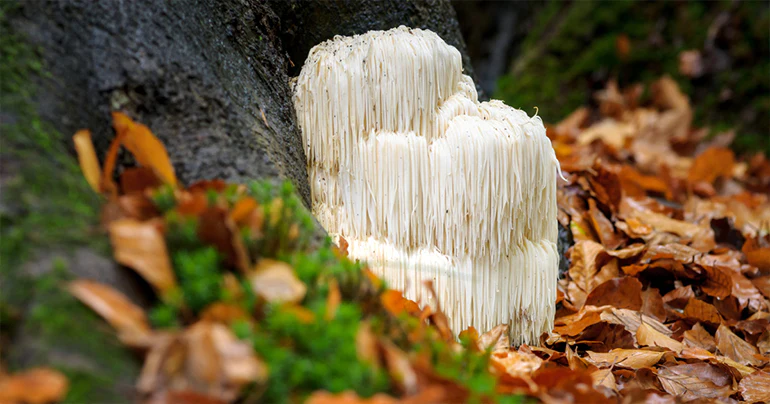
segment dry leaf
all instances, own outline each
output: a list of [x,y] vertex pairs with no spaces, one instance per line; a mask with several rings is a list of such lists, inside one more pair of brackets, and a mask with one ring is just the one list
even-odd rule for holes
[[656,330],[646,323],[642,323],[637,330],[636,337],[639,345],[654,347],[664,347],[676,352],[681,351],[683,347],[683,344]]
[[748,343],[736,335],[727,327],[722,323],[717,330],[716,335],[716,341],[717,347],[722,354],[739,363],[744,365],[759,366],[766,362],[756,356],[759,354],[757,348]]
[[691,299],[688,303],[684,310],[683,315],[688,318],[698,321],[714,325],[721,324],[722,318],[716,308],[712,305],[697,299]]
[[68,290],[73,295],[96,312],[115,328],[120,334],[147,334],[150,328],[143,310],[134,304],[125,296],[111,287],[94,281],[86,280],[75,280],[68,285]]
[[501,324],[481,335],[478,339],[478,343],[479,349],[483,351],[490,350],[493,352],[510,348],[509,331],[509,324]]
[[119,263],[134,269],[139,274],[151,285],[162,294],[176,287],[176,279],[172,269],[163,234],[153,222],[141,222],[131,219],[120,219],[109,224],[109,233],[115,259]]
[[751,403],[762,402],[770,402],[770,372],[760,370],[745,377],[739,382],[739,389],[744,400]]
[[684,332],[683,337],[683,344],[690,347],[695,347],[703,349],[712,353],[716,350],[716,342],[709,332],[702,327],[700,323],[696,323],[691,329]]
[[615,366],[637,370],[642,368],[651,367],[660,361],[664,354],[664,351],[657,351],[638,349],[614,349],[606,353],[601,353],[589,351],[585,352],[588,356],[586,359],[598,367],[611,367]]
[[713,147],[706,150],[697,157],[690,168],[688,175],[688,182],[693,183],[700,181],[704,181],[708,183],[713,183],[718,177],[728,177],[732,174],[735,158],[734,154],[731,150],[726,148]]
[[126,115],[120,112],[113,112],[113,125],[116,131],[123,136],[123,144],[134,156],[139,164],[143,166],[152,168],[163,181],[175,187],[177,182],[173,167],[165,148],[162,143],[152,133],[148,127],[140,123],[135,122]]
[[54,402],[58,402],[64,399],[69,388],[69,383],[66,377],[58,371],[47,368],[34,368],[8,376],[0,378],[0,402],[7,403],[19,403],[40,404]]
[[285,262],[262,258],[259,262],[255,269],[248,274],[248,278],[253,290],[260,296],[269,302],[285,302],[298,303],[304,298],[307,288],[305,284],[297,278],[292,267]]
[[586,298],[585,304],[596,306],[611,305],[617,308],[635,310],[640,310],[642,306],[642,285],[636,278],[630,277],[623,277],[611,279],[597,286],[590,292]]
[[100,186],[101,178],[101,168],[92,143],[90,130],[80,130],[73,136],[73,140],[77,154],[81,170],[87,182],[95,192],[101,192]]
[[697,363],[693,364],[686,364],[662,368],[658,373],[659,379],[665,391],[675,396],[680,397],[685,400],[692,400],[706,398],[728,397],[734,392],[732,388],[732,379],[730,375],[716,367],[705,363]]

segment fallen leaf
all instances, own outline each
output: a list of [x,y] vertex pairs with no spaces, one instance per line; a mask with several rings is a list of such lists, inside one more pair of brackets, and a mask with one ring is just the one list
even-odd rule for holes
[[414,302],[403,297],[402,293],[396,290],[387,290],[380,295],[380,300],[384,308],[390,313],[395,316],[397,316],[404,312],[405,312],[411,315],[419,315],[421,311],[418,305]]
[[632,334],[636,335],[639,328],[642,324],[645,324],[654,330],[666,336],[672,335],[672,331],[661,322],[649,316],[643,314],[636,311],[625,309],[610,308],[601,312],[600,320],[615,324],[621,325]]
[[123,144],[134,156],[140,165],[152,168],[163,181],[176,187],[177,181],[170,159],[162,142],[155,137],[147,126],[133,121],[126,115],[120,112],[113,112],[113,125],[117,133],[123,134]]
[[269,302],[287,302],[296,303],[301,301],[305,296],[307,289],[306,285],[297,278],[292,267],[285,262],[262,258],[255,268],[247,275],[252,288],[257,294]]
[[636,333],[636,337],[639,345],[654,347],[664,347],[676,352],[681,351],[683,347],[682,343],[681,343],[662,333],[656,330],[646,323],[641,323]]
[[114,255],[116,261],[133,269],[138,273],[151,285],[162,294],[176,287],[176,278],[172,269],[163,234],[153,222],[141,222],[131,219],[120,219],[109,224],[109,233]]
[[716,308],[712,305],[697,299],[691,299],[684,309],[683,314],[686,317],[697,321],[715,325],[722,323],[722,318]]
[[743,378],[739,384],[739,389],[744,400],[751,403],[762,402],[770,402],[770,372],[760,370]]
[[590,292],[586,298],[585,304],[596,306],[610,305],[621,309],[640,310],[642,306],[642,285],[636,278],[630,277],[623,277],[611,279],[597,286]]
[[730,149],[717,147],[712,147],[697,156],[689,170],[688,177],[688,182],[693,183],[702,181],[712,184],[718,177],[727,177],[731,176],[735,160],[734,154]]
[[493,352],[510,348],[509,329],[509,324],[501,324],[479,336],[478,341],[479,349],[483,351],[489,350]]
[[77,154],[81,170],[87,182],[95,192],[100,193],[101,168],[92,143],[90,130],[80,130],[72,137]]
[[691,329],[684,332],[683,335],[683,344],[690,347],[695,347],[703,349],[713,353],[716,349],[716,342],[713,336],[702,327],[700,323],[696,323]]
[[693,400],[697,399],[727,397],[731,395],[734,391],[732,388],[732,379],[729,374],[712,365],[705,363],[697,363],[693,364],[685,364],[661,368],[658,373],[659,379],[665,391],[675,396],[680,397],[685,400]]
[[716,335],[716,341],[717,347],[722,354],[739,363],[744,365],[759,366],[766,362],[756,356],[760,354],[756,348],[736,335],[727,327],[722,323],[717,330]]
[[598,367],[611,367],[616,366],[624,368],[634,369],[634,370],[653,366],[660,361],[664,354],[664,351],[657,351],[638,349],[614,349],[606,353],[601,353],[589,351],[585,352],[588,356],[586,359]]
[[0,378],[0,402],[15,403],[41,404],[62,401],[65,397],[69,388],[69,383],[66,377],[58,371],[52,369],[40,367],[26,370],[6,377]]
[[89,280],[77,280],[69,283],[68,288],[69,292],[101,316],[121,334],[147,334],[150,328],[143,310],[131,302],[126,296],[107,285]]

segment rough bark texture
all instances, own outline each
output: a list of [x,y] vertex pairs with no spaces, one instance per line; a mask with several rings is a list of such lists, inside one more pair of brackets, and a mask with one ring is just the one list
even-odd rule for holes
[[[239,182],[260,178],[292,181],[307,204],[310,198],[304,158],[287,82],[292,71],[289,57],[298,70],[311,46],[338,34],[344,35],[403,25],[431,28],[466,55],[453,10],[446,1],[335,1],[193,0],[181,2],[168,0],[32,0],[1,4],[3,71],[14,75],[12,86],[3,86],[0,119],[3,128],[0,184],[4,190],[0,207],[4,247],[0,303],[3,339],[10,338],[11,350],[3,350],[3,359],[12,370],[43,364],[65,370],[72,384],[68,402],[97,402],[130,400],[139,367],[138,357],[120,347],[109,327],[60,288],[71,277],[93,278],[112,285],[138,303],[148,304],[146,286],[129,270],[116,266],[110,258],[104,234],[98,227],[98,202],[78,173],[69,137],[80,128],[91,128],[98,152],[102,156],[113,136],[110,111],[121,110],[146,125],[165,143],[179,177],[185,183],[214,177]],[[120,164],[133,164],[125,154]],[[464,56],[466,70],[470,71],[469,59]]]

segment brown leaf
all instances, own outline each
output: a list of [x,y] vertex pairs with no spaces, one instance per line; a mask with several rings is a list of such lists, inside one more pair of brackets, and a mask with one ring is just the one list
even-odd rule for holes
[[143,310],[131,302],[126,296],[109,286],[90,280],[77,280],[69,283],[68,288],[71,294],[95,311],[109,323],[121,334],[147,334],[150,328]]
[[478,345],[480,350],[484,351],[489,349],[493,352],[510,348],[509,331],[509,324],[500,324],[478,337]]
[[493,372],[499,375],[506,374],[512,377],[519,377],[528,378],[543,365],[544,361],[537,356],[529,352],[509,351],[497,351],[492,354],[490,358],[490,366]]
[[151,167],[164,182],[176,187],[177,181],[173,167],[165,148],[162,143],[155,137],[147,126],[133,121],[126,115],[120,112],[113,112],[113,125],[117,133],[124,135],[123,144],[134,156],[139,164],[147,167]]
[[380,338],[380,346],[383,352],[386,368],[396,389],[403,394],[408,395],[416,393],[419,389],[417,375],[411,365],[407,354],[390,342]]
[[683,347],[682,343],[677,341],[655,329],[646,323],[642,323],[637,330],[636,337],[640,346],[660,347],[664,347],[676,352],[681,351]]
[[100,193],[101,168],[92,143],[90,130],[80,130],[72,137],[77,154],[81,170],[87,182],[95,192]]
[[636,336],[638,330],[642,323],[646,324],[658,332],[666,336],[672,335],[672,331],[661,322],[651,317],[635,311],[624,309],[611,308],[601,313],[601,320],[614,324],[618,324],[623,326],[627,330]]
[[253,210],[257,208],[258,205],[255,199],[250,197],[244,197],[236,202],[232,208],[229,214],[230,219],[235,223],[238,224],[246,220]]
[[770,372],[760,370],[742,379],[739,384],[739,389],[744,400],[751,403],[762,402],[770,402]]
[[588,294],[598,285],[607,279],[597,279],[597,274],[601,266],[606,260],[606,255],[604,251],[604,247],[600,244],[592,241],[578,241],[573,247],[571,251],[572,264],[569,270],[571,281],[568,286],[567,293],[569,299],[577,308],[582,307]]
[[739,363],[744,365],[759,366],[766,362],[757,357],[759,354],[757,348],[753,346],[736,335],[727,327],[722,323],[717,330],[716,335],[716,341],[717,347],[722,354]]
[[592,306],[584,306],[579,312],[568,316],[557,318],[555,322],[554,332],[562,335],[571,336],[575,336],[579,334],[588,327],[601,321],[602,311]]
[[204,243],[215,246],[219,252],[225,256],[228,264],[234,266],[242,271],[247,271],[250,265],[250,260],[242,239],[235,224],[230,218],[227,211],[223,208],[216,206],[212,206],[203,211],[198,218],[198,225],[197,232],[198,236]]
[[770,298],[770,275],[765,276],[752,279],[751,281],[754,285],[766,298]]
[[610,220],[606,217],[602,211],[597,208],[595,200],[591,198],[588,200],[589,204],[589,209],[586,213],[588,219],[592,225],[593,229],[599,237],[602,245],[606,248],[611,250],[616,248],[622,243],[623,239],[616,234],[613,226]]
[[701,284],[701,290],[711,296],[721,299],[730,295],[732,287],[731,275],[719,266],[707,266],[702,268],[707,275],[707,278],[705,282]]
[[260,296],[269,302],[285,302],[298,303],[304,298],[307,291],[306,285],[297,278],[292,267],[285,262],[262,258],[259,262],[255,269],[248,274],[248,278],[253,290]]
[[248,342],[239,340],[228,327],[221,324],[212,324],[210,331],[213,342],[221,361],[224,377],[228,385],[232,385],[239,388],[247,384],[257,382],[261,383],[267,381],[268,371],[267,367],[256,355],[252,347]]
[[749,264],[754,266],[763,271],[770,271],[770,247],[760,247],[758,241],[753,238],[747,239],[742,248],[742,252],[744,253]]
[[687,304],[691,300],[695,298],[695,295],[690,285],[687,286],[679,287],[666,294],[663,298],[664,303],[668,304],[674,307],[683,309]]
[[668,393],[686,400],[692,400],[706,398],[728,397],[734,392],[732,388],[732,379],[730,375],[717,367],[706,363],[693,363],[661,368],[658,373],[659,379],[663,387]]
[[641,294],[642,290],[642,285],[636,278],[630,277],[623,277],[609,280],[597,286],[590,292],[586,298],[585,304],[596,306],[611,305],[617,308],[636,310],[640,310],[643,302]]
[[692,298],[684,309],[683,316],[697,321],[715,325],[721,324],[722,318],[716,308],[710,304],[694,298]]
[[640,311],[645,314],[654,318],[660,321],[665,321],[667,317],[667,313],[664,304],[663,300],[658,290],[654,288],[647,288],[642,294],[643,303]]
[[363,321],[359,326],[356,336],[355,342],[357,355],[360,360],[373,364],[375,366],[379,366],[377,340],[368,321]]
[[62,401],[65,397],[69,388],[69,383],[66,377],[58,371],[48,368],[32,368],[6,377],[0,378],[0,402],[7,403],[16,403],[41,404]]
[[634,370],[653,366],[660,361],[664,354],[664,351],[655,351],[643,349],[614,349],[606,353],[600,353],[589,351],[585,352],[588,356],[586,359],[596,366],[603,367],[611,367],[615,366],[632,369]]
[[716,342],[709,332],[698,323],[696,323],[691,330],[684,331],[683,340],[684,345],[691,347],[695,347],[703,349],[713,353],[716,349]]
[[712,184],[718,177],[731,177],[735,160],[734,154],[730,149],[719,147],[713,147],[706,150],[697,157],[690,168],[688,175],[688,181],[691,183],[702,181]]
[[162,294],[176,287],[176,279],[172,269],[163,234],[152,222],[141,222],[131,219],[119,219],[109,224],[109,233],[115,259],[118,263],[125,265],[135,270],[151,285]]
[[120,180],[121,190],[123,194],[142,192],[148,189],[154,189],[162,185],[163,183],[156,175],[152,169],[148,167],[132,167],[123,171],[120,176]]

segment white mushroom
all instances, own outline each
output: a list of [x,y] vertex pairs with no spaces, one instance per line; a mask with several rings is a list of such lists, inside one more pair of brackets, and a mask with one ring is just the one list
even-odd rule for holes
[[374,31],[351,37],[337,37],[313,47],[294,85],[294,102],[307,158],[314,213],[329,234],[346,238],[350,256],[364,261],[393,288],[403,290],[407,297],[422,303],[432,304],[422,281],[433,280],[440,303],[456,333],[471,325],[482,331],[510,321],[513,343],[536,343],[540,335],[551,330],[554,318],[558,265],[556,187],[558,163],[540,117],[531,117],[498,101],[479,103],[473,80],[462,73],[461,54],[431,31],[401,27],[387,31]]

